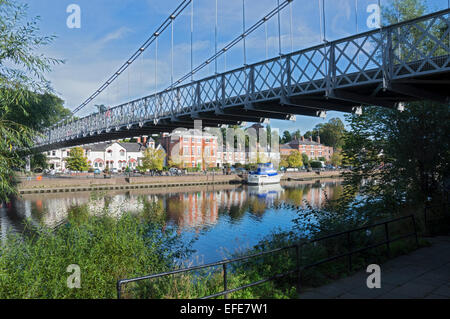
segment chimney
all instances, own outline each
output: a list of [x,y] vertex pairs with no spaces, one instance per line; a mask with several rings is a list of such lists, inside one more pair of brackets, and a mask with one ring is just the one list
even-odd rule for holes
[[312,136],[310,136],[309,139],[310,142],[312,142]]
[[141,137],[137,137],[137,143],[139,143],[140,145],[141,141]]
[[145,136],[143,137],[142,138],[142,144],[145,145],[147,144],[147,137]]
[[304,136],[301,136],[301,141],[304,142],[305,140]]
[[318,136],[317,141],[320,145],[321,143],[320,136]]

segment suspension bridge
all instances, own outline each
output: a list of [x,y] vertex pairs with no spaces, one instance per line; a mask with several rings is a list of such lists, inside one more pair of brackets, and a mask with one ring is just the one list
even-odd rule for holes
[[[224,125],[238,125],[244,122],[263,122],[267,119],[289,120],[298,115],[324,117],[328,111],[361,112],[363,106],[369,105],[401,109],[404,102],[422,100],[429,100],[445,103],[449,103],[450,59],[450,25],[448,9],[432,13],[415,19],[386,26],[333,41],[325,41],[318,45],[284,54],[252,64],[247,64],[245,54],[245,40],[248,35],[272,18],[278,18],[278,29],[280,33],[280,11],[290,5],[293,0],[278,2],[276,7],[249,29],[245,27],[245,6],[244,11],[243,33],[221,50],[215,44],[215,55],[196,68],[193,66],[191,53],[191,71],[179,80],[174,82],[172,71],[170,87],[166,89],[81,118],[66,119],[48,130],[36,139],[35,149],[41,151],[172,131],[178,127],[193,128],[195,120],[202,120],[204,127],[218,127]],[[184,1],[143,46],[98,90],[73,112],[79,111],[90,103],[118,77],[154,42],[157,46],[158,37],[167,29],[172,30],[172,69],[173,65],[173,21],[194,1]],[[221,73],[217,72],[217,63],[214,75],[193,81],[193,75],[206,66],[213,63],[235,45],[244,41],[244,63],[242,67]]]

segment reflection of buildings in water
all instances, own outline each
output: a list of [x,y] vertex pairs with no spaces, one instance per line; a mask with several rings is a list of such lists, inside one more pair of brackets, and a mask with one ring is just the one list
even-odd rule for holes
[[138,199],[140,198],[133,196],[129,196],[125,194],[121,194],[89,201],[89,210],[95,214],[107,213],[110,217],[119,217],[126,213],[135,213],[139,212],[143,210],[144,206],[143,202]]
[[332,199],[335,197],[336,183],[324,183],[313,185],[312,187],[308,185],[303,187],[297,187],[293,188],[287,187],[286,190],[286,196],[283,197],[283,199],[303,208],[307,208],[307,204],[314,208],[320,208],[326,203],[326,199]]
[[119,195],[108,196],[92,199],[88,196],[68,198],[53,198],[37,199],[33,200],[29,199],[24,199],[14,202],[15,212],[23,219],[29,219],[35,224],[41,223],[49,227],[53,227],[62,223],[67,218],[70,208],[78,206],[87,205],[89,211],[96,216],[105,212],[112,217],[119,217],[125,212],[129,212],[133,213],[141,211],[144,207],[142,202],[136,197],[131,197],[124,194]]
[[242,190],[231,190],[229,191],[225,191],[209,192],[205,191],[193,193],[187,193],[179,194],[167,198],[166,208],[169,219],[176,222],[180,228],[199,228],[200,226],[213,225],[217,223],[219,216],[219,210],[222,209],[230,211],[232,207],[242,207],[247,198],[246,192]]

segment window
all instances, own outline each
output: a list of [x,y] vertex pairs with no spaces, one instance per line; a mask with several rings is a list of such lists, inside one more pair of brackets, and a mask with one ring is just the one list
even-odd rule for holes
[[56,151],[53,151],[52,154],[52,156],[56,156]]
[[120,156],[123,157],[125,156],[125,151],[123,150],[120,151]]

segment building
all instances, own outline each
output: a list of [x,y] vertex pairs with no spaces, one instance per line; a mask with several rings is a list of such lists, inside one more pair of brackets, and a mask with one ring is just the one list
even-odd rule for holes
[[185,131],[184,130],[176,131],[170,134],[167,133],[163,134],[161,141],[161,146],[165,149],[167,162],[171,162],[185,168],[199,168],[204,169],[210,167],[216,167],[218,159],[218,142],[216,136],[194,129]]
[[136,169],[140,164],[144,154],[146,147],[138,143],[110,142],[108,142],[110,143],[102,143],[84,146],[86,156],[88,160],[88,164],[93,168],[102,170],[106,168],[110,169],[115,168],[119,170],[123,170],[127,168]]
[[[146,148],[155,148],[155,141],[151,138],[142,143],[110,142],[93,144],[82,146],[84,150],[90,167],[96,169],[104,170],[105,168],[123,170],[127,168],[135,169],[140,165]],[[66,170],[66,160],[70,155],[71,149],[67,148],[46,152],[50,169],[52,169],[58,172],[62,172]]]
[[334,152],[333,148],[321,144],[319,136],[317,142],[312,140],[311,136],[308,140],[301,136],[301,139],[296,139],[286,144],[280,145],[280,152],[281,156],[288,156],[294,151],[298,151],[302,154],[306,154],[309,159],[317,160],[322,157],[326,159],[326,161],[330,161]]

